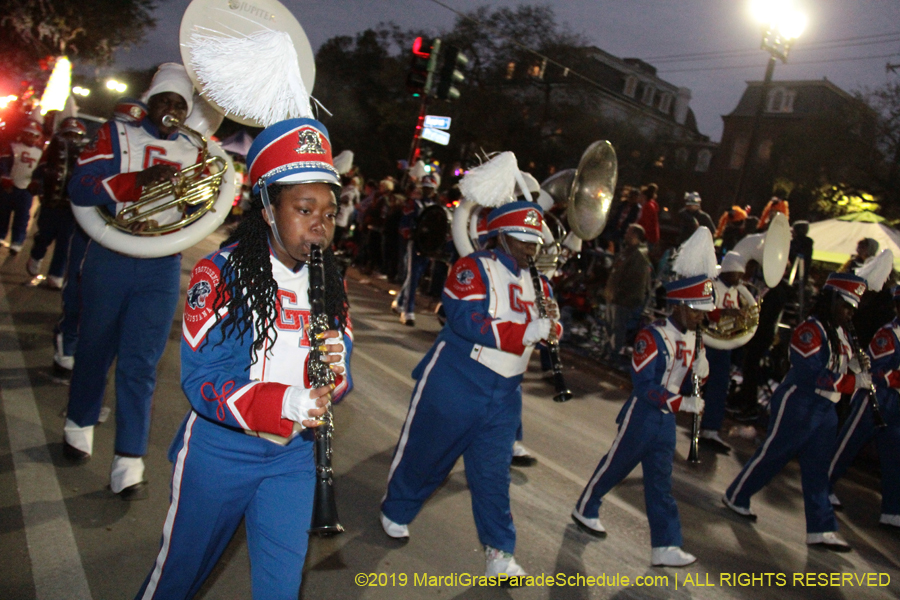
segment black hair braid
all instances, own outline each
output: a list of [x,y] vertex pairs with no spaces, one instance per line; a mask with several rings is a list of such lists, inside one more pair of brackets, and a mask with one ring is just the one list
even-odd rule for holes
[[[272,272],[269,244],[269,227],[262,216],[263,204],[259,194],[254,194],[246,216],[222,244],[222,248],[237,243],[222,268],[214,309],[217,315],[216,327],[221,320],[223,339],[236,333],[240,339],[253,327],[254,339],[251,349],[251,359],[254,364],[258,361],[258,353],[267,343],[273,346],[277,338],[276,320],[278,316],[277,285]],[[327,249],[323,254],[325,277],[325,297],[326,311],[330,322],[339,324],[340,331],[347,330],[349,303],[336,260],[331,250]],[[274,185],[267,187],[271,205],[277,205],[283,186]],[[224,318],[218,315],[221,308],[228,310]]]
[[833,302],[838,293],[830,288],[822,289],[816,297],[814,305],[810,313],[815,318],[821,323],[825,330],[829,345],[831,360],[840,355],[841,345],[835,324],[833,323],[832,308]]

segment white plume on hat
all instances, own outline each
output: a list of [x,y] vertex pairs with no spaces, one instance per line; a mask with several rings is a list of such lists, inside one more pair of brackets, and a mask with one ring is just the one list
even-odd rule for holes
[[352,150],[344,150],[333,158],[333,163],[339,174],[344,175],[348,173],[353,166],[354,154]]
[[525,196],[527,200],[532,200],[532,193],[537,193],[541,190],[540,185],[536,178],[528,172],[520,171],[521,176],[527,187],[527,190],[521,190],[521,181],[517,181],[516,192],[517,197],[520,196]]
[[879,292],[887,280],[893,268],[893,252],[889,249],[884,249],[877,255],[868,259],[863,265],[856,270],[855,274],[860,277],[866,280],[868,290]]
[[187,44],[191,50],[192,66],[207,95],[227,112],[257,121],[266,127],[289,118],[313,118],[309,94],[302,79],[296,50],[288,33],[272,30],[261,30],[246,36],[223,36],[194,32]]
[[[502,152],[483,164],[468,171],[459,184],[460,190],[465,198],[485,207],[497,207],[515,200],[515,190],[517,181],[521,176],[514,153],[507,151]],[[522,187],[527,189],[527,185],[523,181]]]
[[715,253],[715,248],[711,232],[705,227],[699,227],[679,248],[674,259],[672,269],[679,277],[685,278],[703,275],[712,278],[716,278],[717,264]]
[[144,94],[141,99],[145,103],[153,96],[162,93],[169,92],[173,92],[181,96],[187,104],[188,113],[192,111],[194,90],[192,82],[188,75],[184,66],[178,63],[164,63],[159,66],[152,80],[149,88]]

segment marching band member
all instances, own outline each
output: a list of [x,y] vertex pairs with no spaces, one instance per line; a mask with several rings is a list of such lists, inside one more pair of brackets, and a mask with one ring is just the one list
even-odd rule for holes
[[[120,254],[90,239],[87,245],[81,271],[81,316],[64,433],[64,455],[74,462],[88,461],[93,451],[93,430],[101,410],[109,367],[116,359],[116,435],[110,489],[126,501],[148,497],[142,457],[147,453],[151,407],[156,379],[156,368],[165,348],[179,296],[181,254],[155,258],[137,258]],[[114,214],[127,203],[137,201],[146,185],[172,178],[177,171],[198,161],[199,149],[175,127],[162,123],[167,114],[183,122],[192,107],[193,86],[182,64],[167,63],[160,66],[146,93],[148,112],[138,127],[111,121],[102,126],[94,139],[81,154],[69,186],[70,198],[75,205],[104,207]]]
[[55,243],[47,279],[49,286],[54,289],[62,289],[70,240],[75,224],[67,192],[67,186],[79,154],[86,142],[84,138],[87,131],[84,124],[80,119],[69,117],[62,121],[59,130],[52,138],[43,157],[42,163],[38,170],[42,176],[43,181],[40,211],[37,220],[38,227],[26,266],[27,272],[33,276],[39,276],[42,261],[50,245]]
[[837,434],[837,414],[833,404],[840,400],[841,394],[868,387],[872,379],[867,372],[851,372],[852,351],[846,329],[866,287],[866,281],[854,274],[832,273],[827,279],[807,320],[794,330],[791,341],[790,356],[791,368],[775,392],[770,405],[771,413],[766,439],[727,489],[721,501],[734,513],[751,520],[756,520],[756,514],[750,510],[750,498],[766,485],[794,457],[799,457],[806,519],[807,543],[840,552],[850,551],[850,546],[836,534],[837,524],[829,498],[829,462],[834,453]]
[[[306,329],[310,314],[308,257],[311,243],[328,249],[332,241],[338,207],[339,175],[332,165],[330,140],[323,125],[313,119],[290,119],[268,127],[258,136],[247,155],[254,197],[251,210],[220,250],[201,260],[193,269],[184,311],[182,350],[182,387],[192,406],[169,452],[174,464],[171,503],[164,527],[160,554],[137,599],[189,599],[199,590],[239,525],[244,518],[250,555],[253,598],[295,599],[299,591],[312,511],[316,470],[311,432],[300,430],[317,426],[330,399],[339,400],[351,387],[348,364],[351,343],[347,296],[331,249],[325,251],[325,299],[329,322],[335,325],[322,340],[308,340]],[[338,380],[332,385],[310,390],[305,368],[311,343],[324,343]]]
[[581,530],[596,537],[605,537],[606,531],[599,519],[599,510],[604,496],[631,473],[638,464],[642,464],[646,505],[651,534],[651,564],[655,566],[686,566],[696,561],[696,557],[682,550],[683,542],[678,508],[671,492],[671,475],[676,442],[676,412],[697,413],[703,412],[704,400],[698,396],[682,395],[681,389],[690,371],[702,380],[708,375],[709,368],[702,346],[697,339],[697,329],[706,313],[715,307],[709,275],[715,272],[715,251],[709,229],[700,226],[680,249],[673,270],[683,276],[666,284],[667,303],[672,307],[670,316],[641,330],[636,338],[631,368],[633,391],[617,417],[618,432],[609,451],[600,461],[571,514],[572,519]]
[[[844,424],[837,443],[837,450],[830,464],[829,473],[831,488],[843,476],[861,449],[874,437],[880,460],[882,484],[882,507],[880,523],[900,529],[900,395],[898,391],[900,387],[900,286],[894,286],[891,291],[897,316],[878,330],[868,346],[868,354],[879,408],[886,427],[875,429],[868,389],[858,389],[851,400],[851,412]],[[833,506],[840,507],[840,502],[833,493],[829,498]],[[891,264],[893,256],[886,252],[890,257]]]
[[[509,492],[512,449],[521,418],[521,382],[535,344],[549,336],[552,320],[537,318],[534,287],[527,266],[541,242],[542,210],[537,203],[515,200],[492,210],[488,222],[489,247],[460,258],[451,269],[441,298],[448,318],[435,343],[412,373],[417,382],[389,472],[387,490],[382,503],[381,523],[388,536],[399,539],[409,538],[409,526],[433,491],[444,481],[459,457],[463,455],[478,536],[486,551],[486,576],[514,577],[526,574],[515,560],[516,531],[511,514]],[[516,159],[509,153],[502,153],[478,169],[497,166]],[[513,188],[511,175],[508,189],[497,196],[507,197]],[[550,294],[549,282],[542,277],[546,297]]]
[[435,204],[438,182],[434,175],[429,174],[424,176],[421,181],[421,197],[410,198],[402,208],[402,216],[400,222],[400,234],[406,242],[406,247],[404,256],[405,266],[405,280],[392,307],[400,313],[400,322],[408,326],[415,326],[415,297],[419,282],[431,262],[429,258],[420,253],[413,236],[419,217],[426,208]]
[[[700,436],[700,445],[722,453],[728,453],[732,448],[722,440],[719,433],[725,414],[725,403],[731,381],[731,349],[706,348],[706,355],[710,365],[710,373],[704,392],[705,407],[701,423]],[[745,271],[743,258],[737,252],[729,251],[722,260],[720,275],[713,281],[716,308],[708,314],[709,321],[716,322],[723,317],[737,318],[741,311],[741,297],[745,303],[755,304],[756,300],[741,282],[742,277]]]
[[[5,145],[0,151],[0,244],[8,246],[11,254],[16,254],[21,250],[26,238],[34,194],[40,188],[40,183],[34,176],[43,152],[42,133],[40,125],[34,121],[28,121],[19,134],[18,140]],[[6,237],[12,215],[12,230],[10,242],[6,243]]]

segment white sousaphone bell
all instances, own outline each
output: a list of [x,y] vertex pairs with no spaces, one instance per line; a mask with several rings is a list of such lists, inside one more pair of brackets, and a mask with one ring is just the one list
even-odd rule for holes
[[[741,263],[744,268],[751,259],[757,262],[761,270],[767,287],[772,288],[778,285],[784,275],[789,258],[791,231],[788,219],[779,212],[772,220],[766,233],[746,235],[732,250],[741,256]],[[759,302],[754,297],[747,298],[741,295],[741,315],[735,318],[721,318],[718,323],[703,327],[703,339],[705,344],[712,348],[724,350],[732,349],[745,345],[755,334],[758,327],[759,315]]]
[[[229,214],[235,195],[235,171],[230,157],[216,142],[208,139],[218,128],[225,116],[240,123],[256,127],[265,126],[267,118],[279,120],[292,116],[293,93],[278,93],[279,102],[259,101],[260,111],[243,110],[241,102],[231,102],[236,97],[239,101],[262,87],[312,90],[315,77],[313,53],[303,29],[288,9],[275,0],[255,0],[251,3],[228,0],[193,0],[184,13],[180,29],[180,43],[182,60],[196,90],[192,110],[183,123],[172,122],[186,135],[196,141],[202,156],[198,163],[179,172],[174,182],[165,182],[145,187],[140,199],[114,217],[103,207],[73,207],[75,218],[88,235],[103,246],[120,253],[141,258],[161,257],[177,253],[199,242],[221,225]],[[293,45],[284,54],[299,67],[299,77],[276,77],[282,65],[269,65],[264,69],[252,62],[259,58],[251,54],[229,53],[224,60],[215,60],[219,42],[231,43],[259,39]],[[137,221],[145,221],[150,224],[140,232],[131,231]],[[219,71],[209,72],[210,57]],[[265,37],[273,32],[287,35]],[[167,217],[180,212],[180,218]]]
[[[538,185],[536,180],[527,173],[519,173],[516,187],[518,195],[539,193],[537,201],[545,210],[542,234],[544,241],[536,261],[538,267],[547,277],[552,277],[558,265],[563,241],[577,236],[575,243],[592,240],[601,233],[605,225],[612,201],[617,177],[617,161],[614,148],[609,141],[601,140],[591,144],[584,152],[577,168],[559,172]],[[484,207],[470,199],[464,198],[453,212],[451,228],[454,245],[461,256],[465,256],[479,248],[479,225]],[[567,220],[572,231],[567,233],[562,225],[548,210],[555,205],[563,206],[566,210]]]

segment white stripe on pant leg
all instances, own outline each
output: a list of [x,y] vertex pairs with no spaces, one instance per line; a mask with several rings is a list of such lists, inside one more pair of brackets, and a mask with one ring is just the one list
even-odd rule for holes
[[425,370],[415,389],[415,393],[403,427],[401,435],[396,452],[389,471],[388,480],[389,485],[395,470],[402,458],[408,438],[412,421],[415,415],[418,404],[430,373],[438,358],[446,342],[442,341],[438,345],[432,358]]
[[47,444],[46,438],[13,323],[5,289],[0,283],[0,328],[13,343],[10,349],[0,352],[0,361],[8,372],[0,389],[6,422],[37,600],[91,600],[91,593]]
[[618,433],[607,455],[607,460],[603,467],[599,469],[589,483],[582,495],[582,500],[577,508],[578,513],[583,515],[584,508],[601,476],[606,472],[612,461],[629,424],[631,416],[636,404],[640,399],[635,397],[624,418]]
[[765,455],[773,439],[777,436],[778,432],[788,399],[796,391],[797,386],[793,385],[788,390],[783,397],[771,435],[767,439],[759,455],[746,468],[732,495],[729,499],[733,504],[739,492],[749,476]]
[[838,459],[845,449],[849,441],[852,437],[861,420],[862,416],[866,411],[868,405],[866,401],[860,402],[859,408],[851,423],[850,428],[834,455],[829,467],[828,476],[830,480]]
[[173,472],[172,487],[172,500],[164,523],[163,538],[160,551],[142,600],[149,600],[153,598],[169,551],[173,525],[178,511],[182,478],[184,469],[184,462],[189,450],[189,444],[192,432],[192,428],[197,418],[197,413],[192,410],[189,419],[186,425],[183,437],[183,446],[177,456]]

